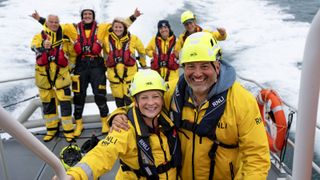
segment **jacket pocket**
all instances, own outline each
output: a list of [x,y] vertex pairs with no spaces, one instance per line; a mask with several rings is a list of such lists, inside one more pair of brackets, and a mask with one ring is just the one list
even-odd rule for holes
[[38,88],[45,89],[51,89],[51,85],[49,81],[48,82],[48,77],[46,72],[45,67],[36,66],[35,71],[35,83]]
[[58,89],[59,89],[70,86],[71,82],[71,77],[68,69],[67,67],[65,68],[60,68],[60,70],[57,78],[55,83],[55,87]]

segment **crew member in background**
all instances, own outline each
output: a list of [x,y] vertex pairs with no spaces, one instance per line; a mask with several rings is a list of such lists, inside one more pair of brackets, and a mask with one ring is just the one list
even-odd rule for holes
[[179,76],[179,67],[178,60],[176,57],[174,52],[176,43],[176,37],[171,29],[169,22],[166,20],[160,20],[157,25],[158,29],[157,35],[153,37],[146,48],[146,54],[151,58],[151,69],[152,69],[158,72],[165,81],[169,81],[173,79],[177,79]]
[[[181,15],[181,22],[183,25],[186,31],[179,35],[178,42],[177,40],[176,52],[179,52],[183,46],[184,42],[188,36],[196,32],[203,32],[201,31],[210,32],[216,41],[222,41],[226,39],[227,35],[225,28],[219,27],[218,26],[217,31],[211,31],[202,29],[197,23],[196,15],[192,14],[194,13],[186,9]],[[177,57],[180,54],[176,53]]]
[[[74,48],[77,54],[77,59],[74,67],[72,71],[74,75],[72,77],[72,89],[74,93],[73,104],[74,102],[74,117],[76,124],[74,135],[76,137],[80,136],[83,129],[82,115],[84,108],[88,85],[91,85],[94,96],[95,102],[99,108],[102,125],[102,133],[108,133],[108,127],[106,122],[109,111],[107,104],[106,93],[106,80],[105,71],[106,71],[104,59],[102,56],[102,43],[104,39],[109,33],[110,23],[102,23],[98,24],[95,20],[96,14],[93,5],[86,5],[81,7],[80,11],[81,17],[81,21],[77,24],[63,24],[61,29],[64,29],[64,33],[68,35],[74,42]],[[135,8],[134,14],[127,18],[128,25],[131,25],[134,20],[141,15],[139,10]],[[44,18],[41,18],[39,14],[35,11],[32,15],[32,17],[42,23],[44,22]]]
[[[146,69],[145,51],[144,46],[139,38],[128,31],[128,21],[119,17],[114,19],[112,26],[108,31],[110,32],[108,36],[106,36],[104,42],[105,46],[104,46],[107,70],[107,77],[109,81],[112,94],[115,99],[116,105],[117,107],[121,107],[126,105],[130,105],[132,101],[128,94],[128,90],[133,77],[138,70],[138,65],[136,61],[138,60],[141,67]],[[137,50],[138,54],[137,58],[135,54]]]
[[39,89],[39,94],[43,107],[43,114],[45,121],[47,132],[43,139],[46,142],[52,140],[59,130],[59,117],[57,104],[60,103],[61,117],[61,121],[66,141],[70,142],[74,139],[73,132],[73,124],[71,115],[72,111],[71,106],[71,91],[70,86],[71,82],[71,78],[68,67],[68,63],[72,61],[74,62],[76,55],[73,48],[73,45],[68,37],[63,35],[63,30],[60,26],[58,16],[54,15],[49,15],[44,25],[44,30],[40,33],[34,36],[31,46],[32,50],[36,53],[35,78],[36,84]]

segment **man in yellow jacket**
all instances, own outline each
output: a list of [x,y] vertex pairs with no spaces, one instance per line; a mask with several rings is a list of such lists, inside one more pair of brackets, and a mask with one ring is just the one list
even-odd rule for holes
[[99,142],[97,146],[87,153],[78,164],[66,171],[69,179],[97,179],[98,177],[111,170],[118,157],[121,165],[115,178],[121,180],[147,179],[154,180],[177,180],[177,168],[180,164],[181,160],[178,136],[176,130],[172,121],[162,109],[164,101],[163,96],[166,89],[165,82],[157,72],[152,70],[138,71],[134,77],[130,90],[130,94],[134,97],[134,102],[128,111],[130,130],[120,132],[114,131],[109,133],[105,139]]
[[173,31],[172,30],[168,20],[160,20],[157,25],[158,29],[156,36],[152,37],[146,48],[146,53],[151,59],[151,69],[155,70],[163,77],[165,81],[168,81],[179,78],[179,68],[178,57],[176,57],[175,52],[176,41],[176,37]]
[[214,38],[215,40],[222,41],[226,39],[227,35],[226,31],[224,28],[220,27],[217,28],[217,31],[211,31],[202,29],[197,23],[196,20],[196,15],[192,12],[188,10],[185,10],[181,15],[181,25],[182,23],[186,31],[179,35],[179,36],[176,47],[176,51],[179,52],[183,46],[184,42],[188,36],[194,33],[199,32],[205,31],[206,32],[210,32]]
[[[210,33],[204,32],[199,32],[193,34],[187,38],[181,53],[181,60],[180,62],[184,69],[184,76],[181,76],[178,82],[169,82],[169,90],[165,96],[166,108],[171,111],[173,116],[175,125],[179,128],[179,136],[181,141],[182,161],[182,168],[180,174],[182,180],[197,179],[221,180],[228,179],[266,180],[270,164],[268,141],[257,103],[254,97],[236,81],[236,74],[234,68],[221,59],[221,50]],[[119,114],[113,118],[113,129],[118,130],[118,128],[126,125],[126,117],[123,110],[119,109],[113,114]]]
[[45,24],[44,25],[44,30],[40,33],[34,36],[31,46],[32,50],[36,52],[36,57],[35,76],[36,84],[39,89],[39,93],[43,106],[43,113],[47,130],[47,134],[42,138],[46,142],[52,140],[58,131],[60,118],[59,118],[57,104],[60,103],[62,125],[64,132],[64,136],[69,143],[74,138],[73,133],[73,126],[71,114],[71,91],[70,89],[71,79],[68,66],[69,62],[75,61],[76,55],[73,48],[73,44],[71,43],[69,38],[63,35],[63,30],[60,26],[58,16],[54,15],[49,15]]

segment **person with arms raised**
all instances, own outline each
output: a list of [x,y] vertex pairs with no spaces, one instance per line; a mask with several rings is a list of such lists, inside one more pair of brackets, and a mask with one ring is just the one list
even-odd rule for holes
[[[225,28],[221,27],[219,27],[218,26],[217,31],[213,31],[202,29],[197,23],[197,19],[195,14],[189,10],[185,10],[181,15],[181,24],[183,24],[185,31],[181,34],[179,36],[176,47],[176,52],[179,52],[183,45],[187,37],[192,34],[198,32],[210,32],[215,40],[218,41],[222,41],[226,39],[227,38],[227,34]],[[178,54],[176,54],[177,56],[178,58]]]
[[47,19],[44,25],[44,29],[38,34],[34,36],[31,44],[31,48],[36,54],[35,77],[36,84],[39,89],[39,94],[43,107],[43,114],[45,121],[47,132],[43,139],[46,142],[51,141],[58,132],[59,126],[58,103],[60,104],[61,117],[61,121],[66,141],[70,142],[74,139],[73,132],[73,124],[71,115],[72,111],[71,106],[71,91],[70,87],[71,83],[71,77],[69,71],[69,62],[75,61],[76,54],[73,49],[73,45],[70,41],[69,37],[63,35],[63,30],[59,24],[59,16],[50,14],[52,15],[48,15]]

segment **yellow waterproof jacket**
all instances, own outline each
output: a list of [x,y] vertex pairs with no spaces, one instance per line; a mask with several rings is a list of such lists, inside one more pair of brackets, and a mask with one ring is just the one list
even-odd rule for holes
[[[105,37],[104,42],[105,46],[104,47],[105,56],[104,57],[108,59],[110,55],[112,58],[113,54],[110,54],[112,49],[112,46],[109,39],[110,37],[114,41],[116,49],[121,50],[124,43],[129,40],[128,44],[130,44],[128,48],[132,57],[135,58],[135,52],[137,51],[140,58],[139,59],[139,64],[143,67],[147,66],[146,65],[146,61],[145,52],[144,46],[141,41],[138,37],[128,32],[124,36],[120,38],[116,36],[112,31],[108,36]],[[126,83],[130,83],[135,73],[138,71],[137,64],[136,64],[132,66],[126,66],[122,63],[118,63],[113,67],[108,67],[107,70],[107,77],[111,83],[118,83],[122,81],[120,80],[124,80]]]
[[[169,48],[169,42],[176,37],[172,35],[165,40],[160,37],[161,36],[155,36],[151,39],[146,48],[146,54],[151,58],[153,58],[154,53],[157,53],[156,38],[161,41],[161,50],[162,50],[164,54],[166,54]],[[159,71],[158,71],[161,76],[162,77],[166,80],[164,81],[169,81],[175,79],[177,79],[179,76],[179,69],[175,70],[169,70],[168,68],[164,67],[160,67]],[[175,49],[175,47],[174,47],[172,52],[176,54]],[[176,57],[177,59],[179,58],[177,57]]]
[[[216,127],[216,133],[217,141],[229,145],[238,145],[237,148],[228,149],[221,146],[217,148],[215,159],[214,180],[236,179],[257,180],[266,180],[270,166],[270,162],[268,142],[266,134],[257,103],[252,94],[245,89],[237,82],[235,82],[235,74],[234,69],[225,62],[221,61],[220,70],[220,75],[218,81],[212,89],[209,95],[217,94],[228,89],[226,106],[222,116]],[[181,143],[182,157],[182,169],[180,174],[182,179],[191,179],[193,178],[207,180],[209,176],[210,166],[210,159],[208,155],[213,143],[208,137],[201,137],[190,131],[180,128],[181,133],[179,135]],[[196,108],[191,98],[188,99],[189,106],[184,106],[182,112],[182,119],[187,120],[193,123],[200,124],[205,113],[210,104],[208,100],[200,107]],[[165,96],[166,106],[174,110],[176,109],[175,102],[171,102],[175,87],[177,83],[172,81],[169,90]]]
[[[72,63],[73,65],[74,63],[76,58],[76,54],[73,47],[73,44],[68,37],[63,36],[63,38],[57,39],[57,34],[54,32],[50,30],[44,24],[44,28],[47,35],[53,44],[54,44],[60,40],[62,40],[62,46],[64,53],[67,58],[69,63],[68,67],[62,67],[58,68],[56,63],[54,61],[49,63],[49,66],[40,66],[36,64],[35,67],[35,76],[36,84],[39,88],[44,89],[50,89],[52,88],[49,81],[48,77],[49,77],[50,77],[50,81],[54,82],[54,85],[57,89],[63,88],[70,85],[71,83],[71,79],[69,71]],[[31,48],[37,53],[35,54],[41,54],[43,39],[41,33],[39,33],[33,37],[31,44]],[[57,79],[54,81],[55,75]],[[62,29],[62,35],[64,30],[65,29]],[[57,71],[58,70],[59,70],[57,75],[56,76]],[[49,68],[49,71],[46,69]],[[48,76],[48,72],[49,72],[49,76]]]
[[[77,180],[96,179],[105,173],[110,171],[118,158],[133,169],[139,169],[138,156],[138,151],[136,139],[136,130],[129,120],[130,129],[127,131],[120,131],[122,132],[113,131],[103,140],[98,143],[98,145],[82,158],[82,160],[75,166],[71,168],[67,172],[67,174],[71,175]],[[167,138],[161,131],[159,136],[152,133],[149,138],[149,140],[156,166],[164,163],[166,157],[169,161],[171,157]],[[115,179],[122,180],[131,180],[138,179],[137,175],[132,171],[123,171],[120,166]],[[172,180],[176,179],[177,172],[175,168],[172,168],[166,172],[159,175],[160,180],[166,180],[164,179]],[[140,179],[147,179],[142,177]]]
[[151,58],[153,57],[153,53],[157,52],[156,51],[156,47],[157,49],[155,40],[156,38],[160,40],[161,40],[161,48],[163,52],[163,53],[167,53],[169,46],[169,41],[176,37],[172,35],[173,36],[170,36],[165,40],[160,37],[161,36],[156,36],[152,37],[152,38],[149,42],[146,48],[146,54]]
[[[196,32],[208,32],[212,34],[212,35],[216,40],[221,41],[225,40],[227,38],[227,34],[224,34],[222,37],[218,31],[215,31],[203,30],[201,27],[197,26]],[[176,49],[174,49],[178,52],[182,49],[185,39],[185,38],[189,36],[191,34],[187,35],[188,33],[186,30],[184,33],[180,34],[176,44]]]

